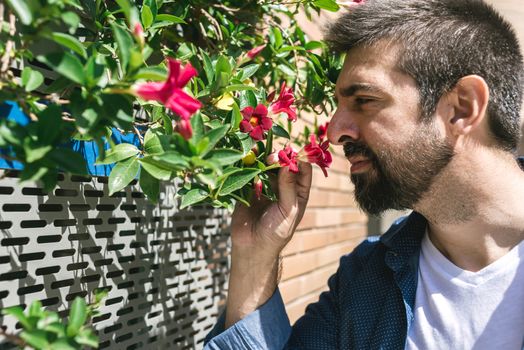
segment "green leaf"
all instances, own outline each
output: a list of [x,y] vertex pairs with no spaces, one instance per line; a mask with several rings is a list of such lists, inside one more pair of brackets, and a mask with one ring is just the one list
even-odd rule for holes
[[167,14],[159,14],[156,16],[156,20],[160,22],[162,21],[164,22],[168,22],[178,24],[188,24],[181,18],[173,15]]
[[304,48],[307,50],[311,50],[323,48],[325,46],[319,41],[311,41],[307,42]]
[[28,92],[32,91],[36,89],[44,82],[44,78],[42,74],[39,72],[34,70],[29,67],[25,67],[22,73],[22,86],[24,86],[25,90]]
[[145,30],[146,30],[150,27],[153,22],[154,18],[153,19],[153,14],[150,7],[149,6],[144,4],[142,7],[141,11],[141,15],[142,25],[143,25]]
[[61,17],[63,21],[69,28],[69,30],[70,34],[74,34],[80,23],[80,18],[76,13],[71,11],[67,11],[62,14]]
[[61,338],[57,340],[50,345],[51,346],[50,349],[55,350],[76,350],[77,348],[71,344],[70,340],[69,340],[66,338]]
[[74,300],[70,310],[69,317],[69,321],[67,327],[67,334],[70,338],[76,335],[87,319],[87,307],[85,299],[77,296]]
[[84,58],[87,58],[87,53],[84,47],[80,42],[79,40],[72,36],[64,33],[52,33],[52,39],[57,43],[72,50]]
[[121,129],[128,130],[131,128],[133,120],[133,114],[134,112],[131,98],[129,96],[117,94],[102,94],[101,96],[103,108],[100,109],[100,113],[103,113],[105,117],[112,121],[114,125],[121,128]]
[[216,149],[211,151],[206,158],[210,160],[215,161],[222,166],[226,166],[232,164],[233,164],[243,158],[243,153],[237,150],[231,149],[224,148],[220,149]]
[[251,149],[252,149],[255,144],[254,140],[247,134],[245,133],[240,132],[236,132],[235,135],[241,144],[244,157]]
[[248,85],[242,84],[232,84],[234,85],[230,85],[224,89],[225,92],[240,91],[250,90],[251,91],[256,91],[258,90],[254,87]]
[[83,345],[94,348],[98,348],[99,344],[99,340],[97,336],[95,335],[91,329],[84,329],[80,331],[80,333],[75,337],[75,341],[80,344]]
[[63,126],[61,112],[62,114],[62,109],[56,105],[49,105],[49,106],[39,113],[38,112],[37,133],[38,141],[42,144],[48,145],[49,144],[53,144],[58,141],[61,135]]
[[61,325],[61,321],[57,313],[55,312],[49,312],[42,309],[41,310],[42,314],[41,312],[40,318],[35,326],[39,329],[45,329],[48,325],[58,323]]
[[33,347],[37,349],[47,349],[49,345],[49,343],[47,339],[47,334],[45,331],[41,330],[32,330],[30,331],[24,331],[20,334],[20,338],[21,338],[26,342]]
[[261,172],[259,169],[255,169],[245,168],[228,176],[221,187],[219,194],[222,195],[226,195],[231,193],[242,188],[246,185],[257,175]]
[[156,127],[149,128],[146,133],[144,137],[144,149],[147,154],[152,155],[162,153],[169,148],[169,140],[167,136],[163,133],[163,129],[160,125],[156,125]]
[[26,145],[24,145],[24,150],[26,154],[26,160],[28,163],[32,163],[41,159],[47,155],[53,148],[51,145],[39,146],[38,146],[31,142],[30,142]]
[[134,80],[145,79],[143,80],[158,81],[165,81],[167,77],[167,72],[165,68],[157,66],[153,67],[148,67],[139,69],[135,75],[133,77]]
[[324,9],[333,12],[337,12],[340,8],[338,4],[337,4],[335,0],[316,0],[312,3],[316,6],[322,9]]
[[226,86],[229,84],[229,79],[231,75],[232,69],[231,65],[227,57],[225,56],[219,56],[219,57],[216,62],[215,67],[215,76],[217,77],[216,84],[217,82],[217,87],[221,87]]
[[203,157],[216,146],[217,143],[226,135],[230,128],[230,124],[227,124],[220,127],[211,130],[206,134],[205,135],[205,139],[209,139],[209,142],[205,148],[199,152],[199,156]]
[[49,154],[49,158],[54,161],[63,170],[74,174],[83,175],[87,174],[87,170],[85,161],[81,154],[74,151],[70,149],[64,148],[54,148]]
[[209,193],[202,189],[192,189],[187,193],[182,196],[182,198],[181,202],[180,209],[183,209],[191,205],[193,205],[204,200],[205,199],[209,196]]
[[118,50],[119,56],[123,70],[126,71],[126,69],[130,60],[131,54],[131,49],[133,48],[134,44],[133,40],[131,36],[128,32],[127,29],[122,27],[115,23],[112,23],[111,25],[116,41],[118,45]]
[[168,169],[178,170],[182,170],[188,167],[189,165],[188,161],[179,153],[175,151],[169,151],[162,154],[156,155],[152,158],[159,163],[159,165],[166,167]]
[[271,31],[270,40],[273,45],[276,48],[274,49],[279,49],[282,45],[283,41],[282,34],[279,28],[275,27],[271,27]]
[[[153,156],[146,156],[139,160],[142,167],[141,176],[142,178],[142,173],[146,172],[152,177],[157,180],[162,180],[166,181],[171,179],[173,171],[159,161],[154,159]],[[145,191],[143,192],[147,195]],[[142,185],[142,181],[140,184]],[[143,175],[146,176],[148,175]]]
[[192,132],[191,142],[194,144],[198,144],[202,138],[204,134],[204,125],[201,112],[197,112],[191,119],[190,121],[193,133]]
[[257,105],[257,100],[256,96],[253,91],[248,90],[241,92],[239,95],[239,100],[240,104],[239,106],[241,110],[248,106],[256,107]]
[[24,313],[22,308],[19,306],[13,306],[15,307],[11,307],[3,309],[2,312],[3,315],[10,315],[16,318],[19,323],[27,330],[31,330],[32,329],[32,325],[31,324]]
[[279,125],[275,123],[272,127],[272,130],[275,136],[281,137],[285,138],[290,139],[290,135],[289,134],[284,128]]
[[136,146],[132,144],[126,143],[121,143],[106,151],[105,154],[105,158],[102,159],[98,158],[95,164],[97,165],[106,164],[110,164],[121,161],[136,155],[140,152]]
[[37,60],[45,64],[58,73],[74,82],[80,84],[84,84],[85,80],[85,76],[84,69],[79,59],[73,55],[68,52],[61,52],[59,53],[52,53],[47,55],[43,55],[37,56]]
[[203,66],[208,82],[209,83],[213,82],[215,75],[214,68],[212,64],[211,60],[209,56],[204,50],[200,49],[200,52],[203,59]]
[[240,72],[239,77],[238,79],[243,81],[244,80],[249,78],[255,74],[258,70],[260,68],[260,64],[251,64],[242,68]]
[[25,0],[7,0],[7,3],[16,14],[17,16],[24,25],[30,25],[33,20],[33,14],[30,7],[29,6],[28,2]]
[[133,157],[123,161],[118,162],[112,170],[108,180],[109,195],[111,195],[127,186],[136,176],[139,170],[140,166],[137,157]]
[[139,183],[142,190],[146,195],[151,202],[156,203],[158,202],[160,186],[160,183],[158,179],[154,177],[147,171],[143,166],[140,172]]
[[237,131],[241,122],[243,119],[243,117],[237,104],[238,103],[234,103],[233,105],[231,122],[232,126],[232,131]]
[[47,332],[53,333],[57,335],[57,337],[64,337],[66,334],[65,326],[61,323],[59,322],[55,322],[49,324],[42,328]]
[[98,111],[92,108],[86,108],[80,113],[75,115],[75,123],[78,129],[81,134],[86,134],[94,128],[97,124],[101,117],[98,112]]
[[285,64],[279,64],[277,67],[286,75],[291,77],[295,77],[297,73],[297,72]]
[[40,300],[36,300],[32,302],[29,308],[29,317],[40,317],[42,314],[44,310],[42,308],[42,304]]

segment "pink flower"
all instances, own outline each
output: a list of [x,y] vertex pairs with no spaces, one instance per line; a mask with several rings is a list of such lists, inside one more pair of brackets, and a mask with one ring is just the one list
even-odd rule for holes
[[350,8],[364,3],[366,1],[364,0],[336,0],[336,3],[341,6],[349,9]]
[[319,126],[317,132],[317,136],[320,141],[321,142],[327,135],[327,130],[329,123],[330,122],[326,122],[325,124]]
[[168,58],[169,74],[166,82],[151,82],[139,84],[134,87],[134,92],[140,97],[145,100],[153,100],[158,101],[178,115],[183,119],[189,119],[195,112],[201,108],[202,104],[196,99],[187,94],[183,89],[190,79],[197,75],[197,72],[189,62],[185,67],[182,67],[180,62],[174,59]]
[[284,81],[282,84],[280,93],[278,98],[271,106],[271,111],[276,114],[282,112],[288,114],[288,120],[293,121],[297,121],[296,110],[291,106],[295,100],[293,93],[293,88],[286,88],[286,84]]
[[260,54],[260,53],[266,46],[266,44],[263,44],[248,51],[246,55],[250,58],[248,59],[253,59]]
[[287,166],[291,172],[295,173],[299,173],[298,164],[298,156],[297,152],[294,151],[290,145],[287,145],[284,149],[278,152],[279,164],[283,167]]
[[326,168],[329,168],[332,162],[332,154],[328,151],[329,145],[329,141],[325,141],[318,144],[317,140],[315,135],[310,135],[310,143],[305,146],[299,153],[298,157],[301,159],[306,158],[309,163],[316,164],[321,168],[326,178],[328,176]]
[[248,133],[251,138],[256,141],[264,140],[264,132],[270,130],[272,126],[272,120],[267,117],[268,111],[265,105],[260,104],[255,108],[249,106],[243,109],[241,112],[243,116],[243,120],[241,122],[239,127],[242,132]]
[[191,138],[192,136],[192,129],[191,125],[190,120],[186,119],[180,119],[177,124],[176,129],[177,132],[181,134],[183,138],[187,140]]
[[262,199],[261,198],[262,193],[263,189],[263,184],[259,177],[257,176],[254,181],[253,186],[255,194],[258,200]]

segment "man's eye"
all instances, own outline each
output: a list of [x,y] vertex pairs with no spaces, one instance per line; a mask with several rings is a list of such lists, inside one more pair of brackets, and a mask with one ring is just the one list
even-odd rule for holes
[[369,103],[373,101],[373,99],[365,98],[361,97],[357,97],[356,99],[355,97],[355,102],[359,105],[363,105]]

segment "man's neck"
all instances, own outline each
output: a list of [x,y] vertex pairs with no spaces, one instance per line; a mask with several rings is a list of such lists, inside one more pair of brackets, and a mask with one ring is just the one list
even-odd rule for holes
[[494,262],[507,253],[524,239],[524,173],[510,157],[502,158],[485,155],[476,159],[458,159],[440,174],[423,200],[414,208],[428,219],[428,234],[433,244],[451,261],[460,268],[471,271],[478,271]]

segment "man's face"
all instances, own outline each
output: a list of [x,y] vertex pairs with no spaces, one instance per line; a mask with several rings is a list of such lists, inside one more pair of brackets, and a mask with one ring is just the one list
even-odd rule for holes
[[351,179],[355,186],[355,194],[357,202],[364,211],[375,215],[389,209],[412,209],[427,191],[435,178],[453,157],[453,150],[432,118],[429,122],[421,121],[418,90],[414,80],[397,69],[394,50],[385,50],[378,48],[356,48],[349,52],[338,80],[336,90],[338,108],[329,124],[328,137],[333,144],[343,145],[345,155],[351,163]]

